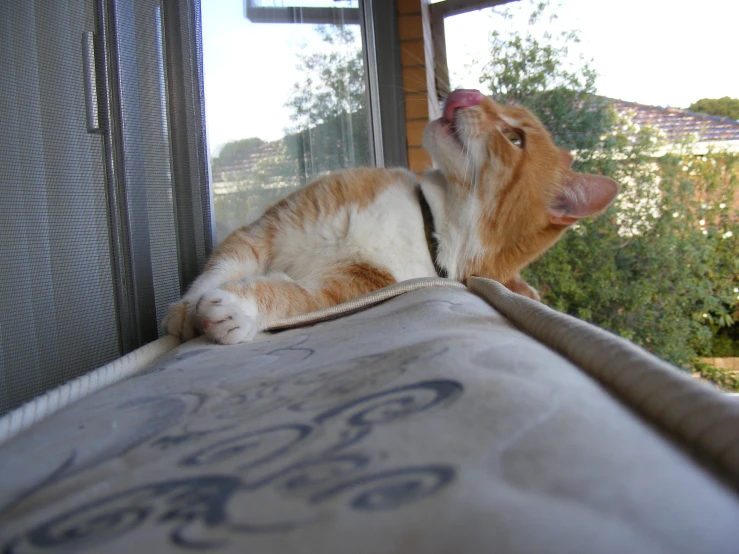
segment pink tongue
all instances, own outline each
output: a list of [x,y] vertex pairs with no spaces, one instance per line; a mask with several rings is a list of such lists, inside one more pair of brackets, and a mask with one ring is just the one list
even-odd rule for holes
[[452,122],[454,118],[454,113],[456,109],[479,105],[485,96],[477,90],[458,89],[449,94],[445,102],[443,114],[444,119],[450,122]]

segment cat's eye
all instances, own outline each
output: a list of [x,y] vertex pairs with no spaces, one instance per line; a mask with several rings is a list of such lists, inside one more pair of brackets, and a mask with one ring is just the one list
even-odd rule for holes
[[503,133],[506,138],[515,146],[523,150],[524,144],[524,138],[522,133],[518,131],[512,130],[508,130]]

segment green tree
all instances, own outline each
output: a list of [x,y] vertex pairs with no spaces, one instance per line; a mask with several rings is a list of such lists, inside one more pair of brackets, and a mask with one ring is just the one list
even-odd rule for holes
[[[619,117],[606,100],[596,95],[593,63],[580,58],[574,63],[569,53],[578,40],[577,32],[535,34],[531,29],[552,11],[547,3],[534,3],[528,33],[493,32],[491,36],[491,56],[480,81],[498,101],[522,103],[536,113],[549,128],[556,142],[576,153],[575,170],[609,175],[621,183],[622,191],[613,207],[599,218],[578,224],[551,250],[528,268],[524,276],[541,291],[544,301],[555,308],[609,329],[680,366],[693,367],[697,356],[710,354],[719,329],[731,329],[737,305],[733,288],[737,286],[737,221],[733,210],[738,173],[735,157],[721,155],[695,156],[689,149],[658,158],[659,141],[649,128],[634,126],[627,117]],[[508,9],[501,10],[502,17],[511,17]]]
[[211,159],[211,170],[213,175],[218,175],[225,171],[227,171],[235,165],[242,164],[265,143],[261,139],[254,137],[228,142],[222,147],[218,155]]
[[[588,62],[581,57],[577,66],[570,67],[565,61],[569,58],[572,47],[580,42],[577,31],[563,31],[555,33],[545,30],[540,34],[534,33],[534,28],[543,21],[553,22],[556,17],[547,2],[532,3],[529,18],[529,32],[522,34],[511,31],[492,31],[490,39],[491,55],[484,66],[480,79],[481,84],[486,85],[494,100],[504,103],[520,103],[532,109],[542,121],[559,144],[566,148],[591,153],[603,148],[602,134],[612,128],[614,114],[605,100],[595,95],[596,72]],[[513,17],[510,7],[496,10],[498,16],[504,20],[509,20]]]
[[224,145],[220,151],[217,159],[224,164],[229,164],[242,160],[260,148],[265,143],[261,138],[253,137],[232,141]]
[[726,97],[715,99],[711,99],[707,98],[701,99],[690,105],[688,110],[699,113],[703,113],[720,117],[727,117],[734,120],[739,120],[739,99]]
[[293,86],[291,98],[286,105],[294,110],[291,117],[299,129],[313,126],[339,116],[359,110],[364,106],[364,75],[361,49],[358,45],[356,31],[351,25],[323,25],[315,27],[325,47],[321,51],[298,55],[299,62],[296,69],[303,75]]

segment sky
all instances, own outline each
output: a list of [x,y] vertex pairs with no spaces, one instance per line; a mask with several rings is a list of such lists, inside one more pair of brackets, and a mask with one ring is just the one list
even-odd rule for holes
[[[600,95],[644,104],[685,108],[700,98],[739,97],[739,3],[726,0],[706,0],[702,2],[689,2],[677,0],[620,0],[616,2],[596,2],[592,0],[562,0],[557,12],[558,18],[554,25],[564,29],[580,31],[582,55],[591,60],[599,76],[595,84]],[[445,24],[450,71],[456,70],[457,81],[452,85],[474,87],[480,86],[474,67],[464,72],[471,58],[483,58],[487,50],[489,30],[507,23],[488,9],[448,18]],[[510,24],[520,28],[530,12],[525,2],[517,2],[520,13]]]
[[265,140],[274,140],[284,136],[284,128],[290,125],[289,115],[284,106],[298,75],[295,69],[298,59],[296,54],[306,50],[308,44],[317,43],[317,36],[311,25],[252,24],[243,15],[243,0],[201,0],[202,20],[204,81],[206,112],[206,125],[210,151],[215,152],[227,141],[256,136]]
[[[567,29],[580,31],[582,54],[591,59],[599,75],[596,85],[598,93],[609,97],[652,105],[686,107],[700,98],[739,97],[739,3],[727,0],[708,0],[690,3],[678,0],[621,0],[607,3],[590,0],[562,0],[557,24]],[[202,13],[206,122],[210,151],[215,154],[227,141],[256,136],[268,141],[280,138],[291,124],[286,104],[293,84],[302,77],[296,69],[299,54],[322,48],[320,40],[311,25],[253,24],[244,18],[242,0],[201,0]],[[446,27],[448,56],[453,85],[476,89],[480,86],[472,59],[483,59],[487,50],[489,32],[499,25],[517,25],[516,21],[506,22],[491,15],[491,9],[447,18]]]

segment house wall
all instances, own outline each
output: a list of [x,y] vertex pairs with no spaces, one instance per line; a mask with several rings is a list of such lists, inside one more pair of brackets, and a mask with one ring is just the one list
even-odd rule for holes
[[405,106],[407,149],[409,168],[414,172],[419,174],[431,167],[431,159],[422,146],[423,132],[430,118],[438,117],[438,108],[429,99],[436,99],[433,68],[433,52],[428,4],[428,0],[397,0],[398,24],[401,53],[402,77]]

